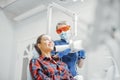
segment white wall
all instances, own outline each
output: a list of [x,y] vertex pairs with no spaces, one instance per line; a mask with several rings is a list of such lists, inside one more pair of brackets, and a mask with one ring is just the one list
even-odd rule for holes
[[14,70],[14,64],[13,66],[14,61],[11,59],[14,59],[13,48],[13,29],[11,24],[2,11],[1,9],[0,11],[0,80],[11,80],[13,79],[9,77],[13,76],[11,77],[15,76],[13,75],[14,73],[13,74]]
[[15,30],[16,36],[15,34],[16,38],[16,41],[20,41],[28,39],[32,37],[39,36],[39,35],[44,33],[45,35],[47,28],[46,29],[47,23],[47,19],[46,21],[47,17],[46,12],[42,12],[44,13],[40,13],[36,15],[35,15],[32,17],[22,21],[16,22],[15,26]]
[[104,78],[105,78],[107,73],[107,69],[112,65],[113,65],[113,64],[112,60],[106,58],[109,56],[111,56],[111,53],[108,47],[108,46],[105,45],[107,44],[101,44],[93,50],[89,51],[88,54],[88,79],[91,80],[100,80],[98,79],[104,80]]
[[[104,57],[111,56],[114,58],[115,58],[117,65],[118,63],[118,69],[120,64],[119,59],[120,61],[119,55],[120,57],[119,53],[120,51],[119,49],[120,47],[116,40],[113,37],[112,39],[112,35],[114,35],[111,28],[113,28],[113,27],[117,29],[119,22],[119,14],[118,10],[120,7],[118,6],[119,4],[120,3],[116,1],[118,0],[116,0],[112,2],[109,0],[97,0],[98,2],[98,4],[96,10],[96,16],[94,32],[93,36],[90,38],[92,38],[91,42],[91,46],[89,46],[90,48],[93,44],[94,46],[93,51],[89,52],[88,59],[88,69],[89,77],[88,75],[89,80],[97,80],[97,78],[104,78],[106,75],[105,66],[110,66],[109,63],[111,61],[109,61]],[[109,50],[104,49],[103,46],[103,45],[107,47],[108,49]],[[105,54],[109,54],[110,55],[105,55]],[[116,9],[113,8],[116,7]],[[95,45],[98,44],[97,46]],[[105,63],[106,61],[106,65]],[[94,77],[94,79],[92,78]],[[108,18],[109,17],[111,18]]]

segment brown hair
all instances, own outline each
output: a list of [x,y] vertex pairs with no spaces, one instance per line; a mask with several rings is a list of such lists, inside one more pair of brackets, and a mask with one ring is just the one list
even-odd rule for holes
[[34,46],[37,52],[41,55],[41,51],[38,46],[39,42],[40,44],[41,42],[42,37],[46,34],[41,34],[43,35],[40,35],[37,39],[35,46]]

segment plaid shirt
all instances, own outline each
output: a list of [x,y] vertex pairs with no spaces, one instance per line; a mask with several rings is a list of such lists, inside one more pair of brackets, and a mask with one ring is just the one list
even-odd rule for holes
[[61,62],[59,58],[56,58],[52,56],[52,59],[50,58],[45,57],[41,56],[35,59],[31,59],[30,64],[29,68],[30,66],[30,71],[33,78],[33,80],[74,80],[72,75],[70,73],[68,69],[66,64],[62,62]]

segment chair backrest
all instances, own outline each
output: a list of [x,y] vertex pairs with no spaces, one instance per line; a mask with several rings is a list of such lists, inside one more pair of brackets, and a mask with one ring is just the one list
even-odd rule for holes
[[35,47],[32,52],[32,54],[29,58],[29,61],[27,67],[27,80],[33,80],[30,72],[29,65],[31,59],[34,58],[38,58],[39,56],[39,55],[35,49]]
[[29,65],[28,63],[27,70],[27,80],[33,80],[30,72]]

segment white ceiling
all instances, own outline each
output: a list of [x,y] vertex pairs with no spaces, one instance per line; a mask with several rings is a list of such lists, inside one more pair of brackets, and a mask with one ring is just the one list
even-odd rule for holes
[[32,9],[42,5],[43,7],[43,4],[46,8],[48,5],[48,4],[54,2],[59,4],[63,6],[72,5],[78,2],[79,1],[84,1],[82,0],[0,0],[0,8],[4,11],[5,15],[9,18],[13,18],[22,14]]

